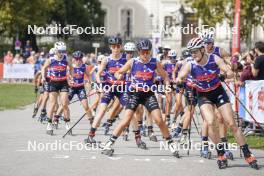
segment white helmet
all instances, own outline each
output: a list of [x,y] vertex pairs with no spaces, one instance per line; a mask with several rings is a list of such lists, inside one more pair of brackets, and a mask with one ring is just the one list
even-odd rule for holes
[[97,61],[101,62],[99,61],[101,61],[106,57],[104,55],[100,55],[97,57]]
[[56,52],[55,48],[51,48],[49,51],[49,55],[54,55]]
[[127,51],[135,51],[136,49],[136,47],[134,43],[133,42],[129,42],[124,45],[124,50]]
[[194,38],[190,40],[187,45],[187,49],[190,50],[195,49],[199,49],[205,46],[204,45],[204,44],[202,39],[200,38]]
[[60,42],[56,42],[54,45],[55,50],[57,51],[61,50],[62,51],[66,51],[66,46],[64,42],[58,41]]
[[200,38],[205,42],[214,42],[214,32],[212,31],[207,30],[203,31],[200,35]]
[[171,47],[168,45],[166,45],[162,48],[165,50],[171,50]]
[[171,50],[168,52],[168,56],[171,57],[177,57],[177,54],[175,50]]

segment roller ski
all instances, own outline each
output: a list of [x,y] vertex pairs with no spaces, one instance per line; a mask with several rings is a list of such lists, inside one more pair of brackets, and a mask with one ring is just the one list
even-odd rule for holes
[[150,132],[149,130],[148,134],[150,141],[157,142],[158,141],[156,135],[155,136],[154,132]]
[[53,135],[53,126],[51,122],[48,122],[46,132],[48,135]]
[[220,169],[224,169],[228,167],[228,162],[226,157],[225,156],[225,155],[220,156],[220,154],[218,157],[217,164],[219,168]]
[[169,142],[168,140],[168,145],[169,149],[174,157],[179,158],[180,158],[179,151],[177,149],[177,143],[176,143],[171,140]]
[[38,110],[38,108],[34,108],[32,118],[35,118],[37,114]]
[[247,157],[245,157],[246,162],[250,165],[251,168],[258,170],[259,168],[258,163],[257,165],[257,161],[253,154],[251,154]]
[[226,149],[225,154],[226,158],[230,160],[234,160],[233,153],[231,151],[227,150]]
[[142,141],[140,137],[136,137],[138,138],[135,138],[136,142],[138,148],[146,150],[147,148],[146,143]]
[[188,134],[182,134],[181,138],[179,139],[179,143],[182,145],[187,145],[188,144],[187,135]]
[[89,136],[85,139],[84,140],[84,144],[90,146],[95,145],[97,143],[95,139],[91,136]]
[[128,141],[129,128],[125,128],[123,134],[123,139],[124,141]]
[[107,156],[111,157],[113,155],[114,151],[113,147],[112,149],[113,142],[112,141],[108,141],[103,148],[101,152],[101,154],[107,155]]
[[47,114],[45,110],[42,110],[39,118],[38,121],[40,121],[40,123],[42,123],[48,120],[47,115],[46,117]]
[[204,158],[211,159],[211,151],[210,153],[208,145],[203,147],[202,148],[200,152],[200,156]]

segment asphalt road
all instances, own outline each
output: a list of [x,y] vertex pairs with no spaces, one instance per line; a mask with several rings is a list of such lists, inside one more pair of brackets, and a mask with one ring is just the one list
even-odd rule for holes
[[[62,136],[65,132],[65,128],[63,123],[60,124],[59,129],[54,131],[54,136],[47,135],[45,131],[46,125],[40,123],[35,119],[31,118],[33,104],[18,110],[0,111],[0,176],[22,176],[37,175],[41,176],[48,175],[48,176],[69,175],[75,176],[79,175],[112,176],[146,176],[182,175],[187,176],[204,176],[208,175],[221,176],[225,175],[254,176],[263,176],[264,151],[257,150],[253,150],[256,157],[261,168],[257,171],[249,167],[244,160],[239,155],[239,151],[234,151],[235,161],[229,161],[229,167],[220,171],[216,164],[216,153],[214,150],[212,160],[201,158],[198,150],[191,150],[189,157],[186,151],[180,151],[181,158],[178,159],[171,156],[170,151],[160,150],[160,146],[162,139],[158,130],[155,126],[155,132],[158,136],[159,142],[151,142],[148,138],[142,137],[147,144],[149,150],[144,150],[137,148],[134,139],[134,135],[130,132],[129,141],[124,141],[120,137],[115,145],[115,153],[112,158],[102,155],[100,149],[83,148],[82,142],[87,135],[90,126],[88,121],[84,119],[74,128],[73,132],[74,136],[68,136],[62,140]],[[70,107],[72,114],[72,123],[82,115],[83,111],[78,101]],[[100,141],[105,142],[110,136],[103,136],[103,130],[101,127],[97,133],[96,139]],[[195,143],[200,141],[200,138],[193,125],[191,138]],[[60,148],[55,146],[56,143],[61,146],[65,146],[65,150],[60,150]],[[71,143],[74,145],[70,151],[67,145]]]

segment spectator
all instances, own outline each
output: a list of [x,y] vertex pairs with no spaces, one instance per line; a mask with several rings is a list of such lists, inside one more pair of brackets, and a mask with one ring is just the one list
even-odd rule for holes
[[12,64],[13,58],[13,53],[12,55],[11,51],[8,51],[4,58],[4,63],[7,64]]
[[28,57],[26,62],[30,64],[35,64],[35,60],[37,60],[35,58],[36,56],[34,51],[33,50],[30,54],[30,57]]
[[25,48],[25,52],[23,54],[24,58],[26,58],[30,57],[30,55],[32,51],[32,47],[29,40],[27,40],[26,43]]
[[14,58],[12,63],[15,64],[23,64],[23,58],[18,54],[16,54]]
[[257,56],[255,60],[255,61],[252,62],[252,71],[253,75],[256,79],[257,80],[264,80],[264,42],[259,41],[261,42],[256,42],[255,45],[255,52]]
[[254,61],[254,56],[249,52],[244,56],[245,60],[244,67],[242,72],[241,74],[240,81],[243,82],[247,80],[254,80],[254,77],[252,73],[251,63]]

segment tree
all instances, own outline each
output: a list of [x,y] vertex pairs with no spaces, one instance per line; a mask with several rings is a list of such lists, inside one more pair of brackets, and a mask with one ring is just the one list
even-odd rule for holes
[[[196,1],[189,0],[185,0],[187,4],[189,4],[196,10],[196,14],[195,15],[200,18],[205,25],[214,26],[218,23],[221,23],[225,18],[231,27],[233,27],[234,9],[235,0],[230,1],[230,0],[194,0]],[[264,29],[264,1],[262,0],[241,0],[241,11],[240,15],[241,21],[241,36],[242,40],[246,41],[247,45],[247,46],[251,47],[251,37],[252,29],[254,26],[261,25]]]
[[66,26],[68,24],[74,24],[82,27],[89,26],[102,26],[104,19],[104,12],[101,8],[101,3],[97,0],[36,0],[32,1],[24,0],[0,0],[0,35],[9,37],[14,39],[18,33],[22,41],[22,46],[24,45],[26,40],[30,39],[33,45],[33,49],[37,50],[36,40],[36,36],[33,34],[28,34],[27,28],[29,24],[30,25],[45,26],[54,22],[61,24],[62,26]]

